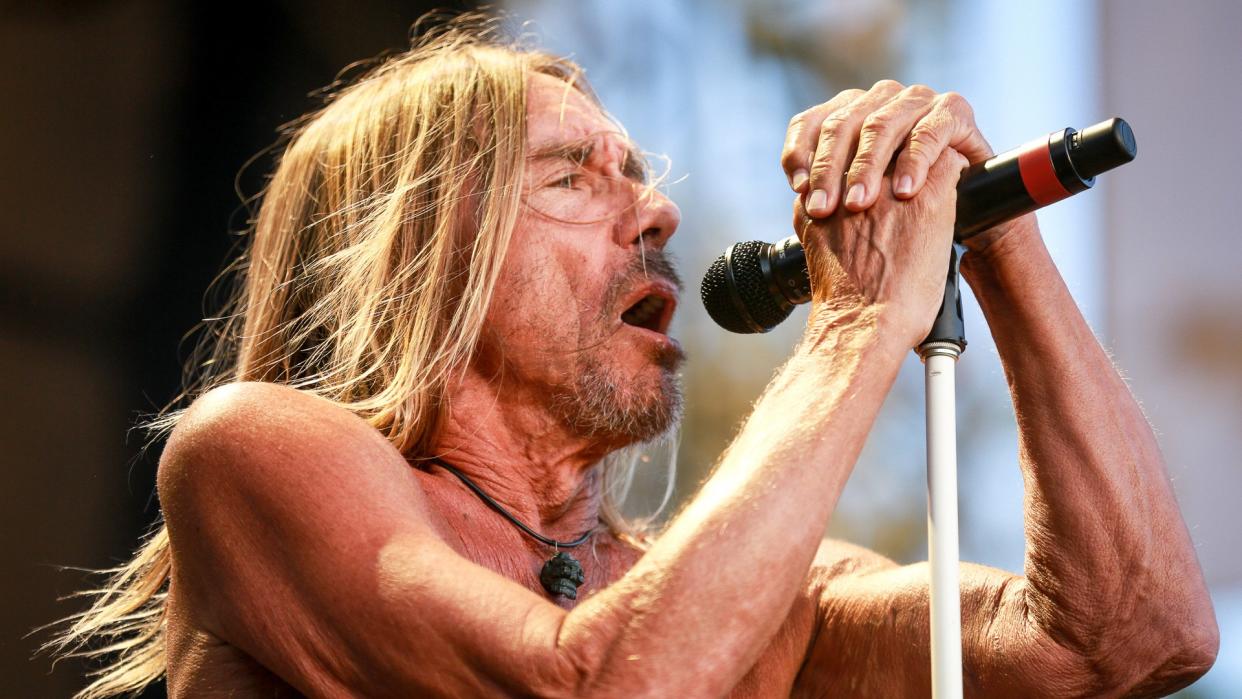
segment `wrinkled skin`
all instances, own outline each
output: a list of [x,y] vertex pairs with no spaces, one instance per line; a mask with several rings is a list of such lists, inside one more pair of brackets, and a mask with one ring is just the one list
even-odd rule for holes
[[[807,247],[815,298],[804,340],[763,396],[704,488],[646,553],[601,533],[581,556],[586,580],[576,602],[549,603],[536,576],[549,551],[519,533],[440,468],[415,468],[366,424],[332,406],[287,388],[247,383],[215,391],[198,400],[170,440],[160,467],[160,492],[175,555],[169,626],[169,683],[171,696],[319,695],[764,696],[925,696],[929,692],[926,565],[899,566],[857,546],[821,539],[826,523],[901,362],[929,325],[948,251],[957,172],[991,153],[961,97],[885,81],[866,91],[848,91],[794,118],[781,159],[796,195],[795,226]],[[962,266],[986,313],[1013,392],[1026,490],[1027,561],[1023,575],[963,564],[963,656],[967,693],[973,696],[1149,696],[1184,686],[1212,665],[1218,641],[1210,604],[1152,432],[1078,312],[1045,250],[1033,217],[1024,217],[977,240]],[[451,412],[436,448],[520,519],[553,538],[571,539],[597,522],[601,488],[593,464],[612,449],[658,431],[675,417],[677,345],[662,332],[628,326],[619,318],[645,284],[672,299],[677,287],[665,272],[638,275],[635,260],[658,257],[679,223],[676,208],[659,193],[638,188],[612,215],[589,223],[557,221],[530,211],[518,227],[478,360],[450,393]],[[530,151],[590,136],[598,141],[586,169],[625,180],[628,142],[592,103],[548,77],[529,86]],[[524,186],[574,189],[563,158],[531,163]],[[582,395],[604,389],[621,418]],[[635,423],[634,414],[662,413],[668,418]]]

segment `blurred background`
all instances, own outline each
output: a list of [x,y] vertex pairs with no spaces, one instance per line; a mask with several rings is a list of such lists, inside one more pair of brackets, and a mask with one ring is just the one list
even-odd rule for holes
[[[1182,696],[1242,697],[1242,518],[1233,502],[1242,488],[1242,247],[1233,207],[1242,145],[1232,134],[1242,122],[1242,5],[1228,0],[1169,3],[1152,0],[1047,0],[1036,4],[989,0],[673,0],[629,3],[516,0],[501,4],[550,50],[576,57],[608,107],[646,149],[671,158],[670,195],[683,207],[683,226],[671,245],[690,287],[674,330],[692,357],[685,370],[687,405],[675,499],[693,494],[753,401],[796,341],[803,314],[766,336],[731,336],[713,326],[694,298],[701,271],[730,241],[787,236],[791,197],[777,161],[788,117],[842,90],[888,77],[964,93],[998,152],[1055,129],[1124,116],[1141,144],[1136,162],[1102,178],[1094,190],[1040,213],[1045,238],[1092,326],[1123,369],[1159,435],[1186,519],[1211,588],[1222,632],[1221,654],[1213,671]],[[408,28],[426,9],[472,5],[374,0],[199,2],[163,0],[0,2],[0,232],[0,386],[4,387],[0,484],[0,600],[0,697],[64,697],[82,685],[83,665],[30,657],[46,635],[29,632],[78,608],[57,599],[83,586],[82,568],[102,568],[124,561],[158,513],[152,482],[160,448],[141,453],[144,438],[132,425],[176,395],[188,350],[182,338],[205,314],[203,293],[239,241],[246,218],[238,195],[258,192],[272,158],[260,154],[275,138],[277,127],[319,104],[310,95],[348,63],[405,46]],[[1022,497],[1012,412],[995,350],[973,299],[967,299],[968,348],[958,372],[962,557],[1016,571],[1023,565]],[[912,354],[873,432],[828,531],[906,563],[926,558],[922,369]],[[640,483],[634,511],[642,512],[664,485],[652,478]]]

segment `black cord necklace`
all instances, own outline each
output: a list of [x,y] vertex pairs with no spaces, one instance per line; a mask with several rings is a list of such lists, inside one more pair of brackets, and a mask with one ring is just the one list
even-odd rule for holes
[[501,514],[523,532],[540,542],[554,548],[555,553],[543,566],[540,572],[540,581],[546,591],[554,597],[565,597],[571,600],[576,600],[578,587],[584,582],[585,578],[580,562],[569,553],[558,550],[577,547],[588,541],[595,532],[594,528],[573,541],[563,542],[541,535],[516,518],[472,481],[454,467],[439,459],[431,459],[431,461],[453,474],[492,509]]

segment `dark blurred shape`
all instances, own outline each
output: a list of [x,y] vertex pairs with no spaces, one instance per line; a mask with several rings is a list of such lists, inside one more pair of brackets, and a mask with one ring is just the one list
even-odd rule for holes
[[[108,568],[127,558],[157,514],[153,480],[160,447],[141,455],[145,434],[127,432],[141,413],[155,412],[179,392],[182,362],[192,347],[181,338],[215,307],[203,305],[204,292],[230,255],[248,218],[234,185],[248,197],[259,193],[274,156],[266,152],[238,176],[243,164],[276,141],[276,128],[322,103],[307,94],[331,83],[344,65],[407,45],[410,26],[432,8],[467,9],[473,3],[376,0],[305,2],[266,0],[243,3],[60,0],[52,3],[5,3],[0,10],[0,53],[5,106],[0,112],[0,203],[4,211],[4,254],[0,254],[0,376],[7,391],[0,428],[5,450],[0,536],[7,574],[0,586],[7,602],[0,613],[0,674],[4,697],[68,697],[83,686],[86,669],[81,663],[29,658],[49,634],[28,632],[81,608],[81,601],[57,602],[56,598],[84,588],[85,576],[58,567]],[[143,695],[163,696],[162,686]]]

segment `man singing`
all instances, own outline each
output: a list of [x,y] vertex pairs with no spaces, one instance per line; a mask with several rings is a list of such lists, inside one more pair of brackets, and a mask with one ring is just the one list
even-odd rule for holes
[[[237,297],[189,410],[175,415],[157,479],[164,523],[62,640],[70,647],[104,636],[123,643],[83,697],[110,696],[166,677],[170,696],[918,697],[929,693],[928,566],[904,566],[822,534],[900,363],[927,333],[942,296],[960,170],[992,155],[961,96],[888,81],[840,94],[792,119],[781,161],[795,193],[794,227],[807,249],[814,298],[804,336],[696,497],[656,536],[632,528],[617,512],[613,482],[625,479],[625,448],[659,437],[679,420],[681,348],[667,333],[682,287],[663,250],[679,225],[679,210],[654,186],[633,144],[600,107],[572,62],[514,46],[469,23],[459,23],[375,68],[296,125],[266,191],[240,273]],[[1219,642],[1211,604],[1153,435],[1136,404],[1078,312],[1029,215],[973,239],[961,267],[982,305],[1005,367],[1017,415],[1025,490],[1027,560],[1023,576],[967,563],[961,567],[964,678],[971,696],[1154,696],[1185,686],[1210,668]]]

